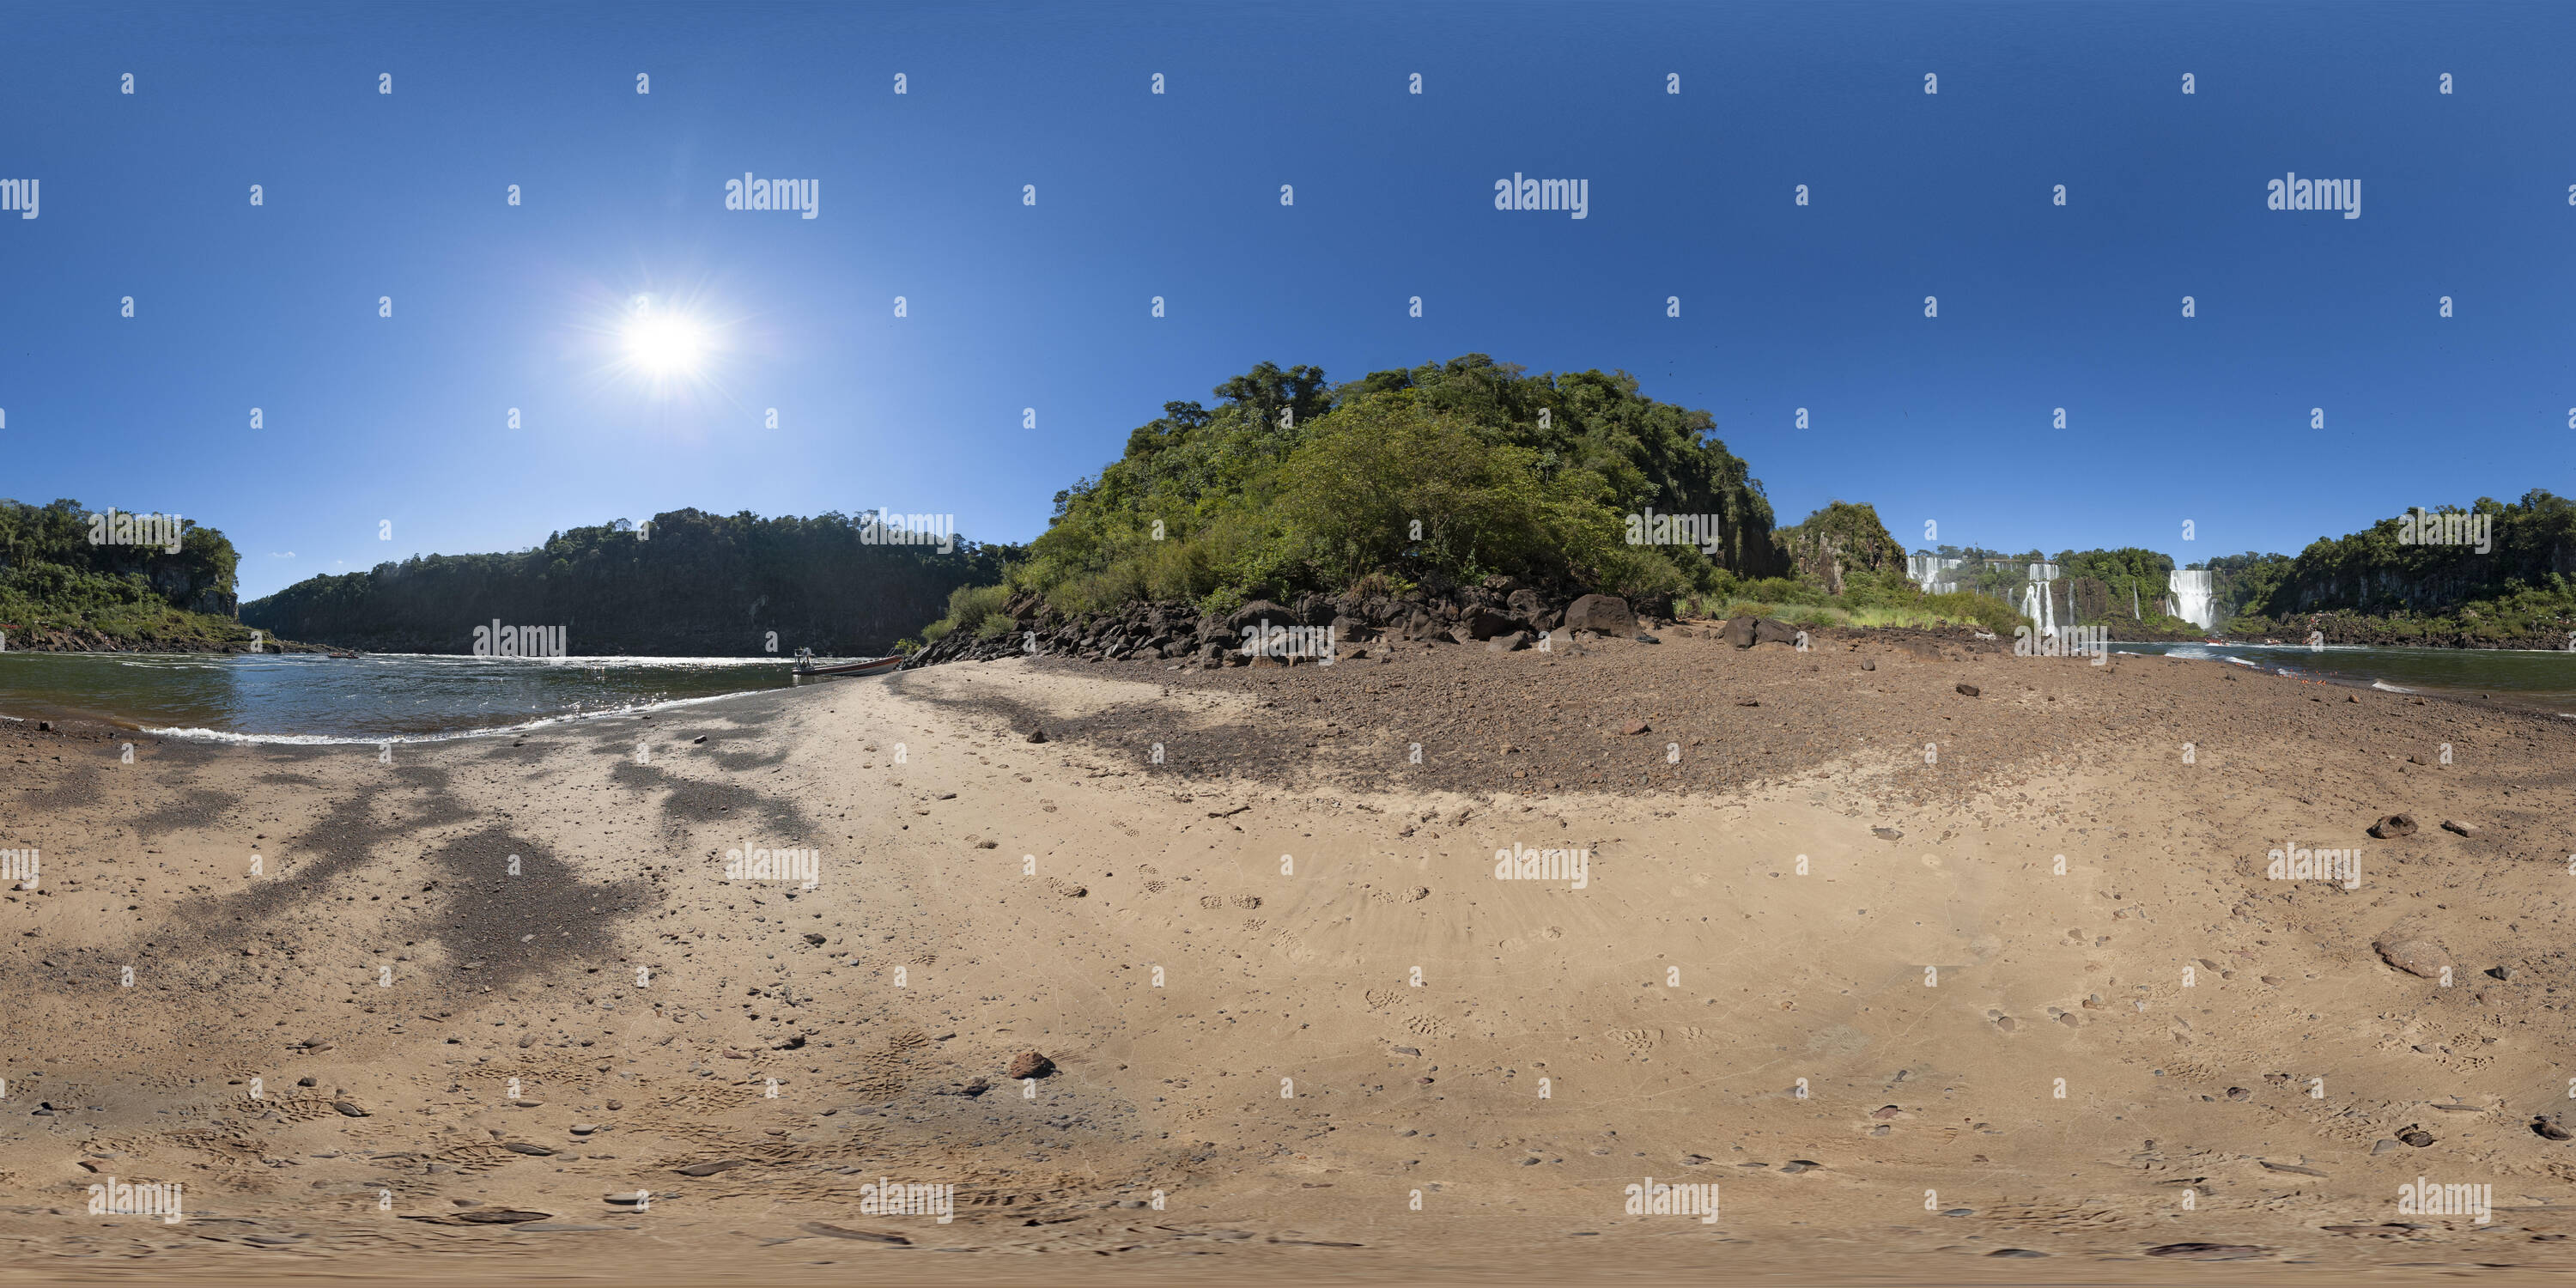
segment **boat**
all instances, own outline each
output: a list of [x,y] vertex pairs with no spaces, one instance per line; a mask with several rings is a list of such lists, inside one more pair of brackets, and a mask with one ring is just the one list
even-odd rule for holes
[[888,673],[900,667],[907,657],[900,654],[845,663],[818,664],[809,651],[800,650],[792,674],[799,676],[868,676]]

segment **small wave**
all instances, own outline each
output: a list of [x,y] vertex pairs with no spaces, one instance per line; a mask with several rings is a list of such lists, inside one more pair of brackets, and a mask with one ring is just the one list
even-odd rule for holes
[[740,657],[673,657],[642,655],[569,655],[561,657],[477,657],[469,654],[368,652],[353,660],[426,662],[478,666],[506,664],[571,668],[639,668],[718,669],[740,667],[792,665],[794,659],[774,656]]
[[649,713],[666,709],[706,703],[768,690],[751,690],[734,693],[677,699],[537,718],[509,725],[426,734],[350,735],[324,734],[269,734],[241,733],[203,728],[141,728],[140,733],[179,740],[226,745],[372,746],[388,744],[423,744],[527,732],[560,724]]
[[2236,657],[2226,657],[2225,661],[2257,670],[2261,669],[2259,664],[2246,658]]
[[2393,693],[2412,693],[2414,690],[2392,685],[2380,680],[2373,679],[2370,687],[2376,690]]

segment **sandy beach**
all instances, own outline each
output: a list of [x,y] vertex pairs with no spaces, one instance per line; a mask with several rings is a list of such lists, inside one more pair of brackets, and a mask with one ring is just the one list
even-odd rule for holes
[[[0,1279],[612,1281],[1450,1281],[1768,1277],[1781,1282],[2398,1282],[2487,1268],[2516,1282],[2569,1271],[2576,1210],[2567,912],[2576,727],[2540,713],[2307,683],[2210,662],[2026,658],[1970,637],[1855,634],[1744,650],[1691,627],[1556,654],[1406,644],[1337,665],[1200,670],[1046,659],[948,665],[496,737],[376,747],[202,747],[93,728],[0,724],[0,848],[38,851],[34,888],[5,892]],[[180,1185],[182,1216],[91,1214],[91,1185]],[[2486,1212],[2401,1212],[2401,1185],[2488,1186]],[[1682,1185],[1680,1211],[1632,1211],[1627,1186]]]

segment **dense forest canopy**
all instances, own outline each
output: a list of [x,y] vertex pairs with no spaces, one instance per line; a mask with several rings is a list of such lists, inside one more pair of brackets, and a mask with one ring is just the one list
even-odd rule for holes
[[[1068,609],[1092,609],[1140,599],[1192,601],[1214,611],[1251,599],[1340,591],[1373,577],[1395,586],[1505,574],[1540,584],[1648,596],[1704,587],[1720,570],[1757,575],[1779,566],[1770,505],[1745,465],[1715,437],[1713,416],[1644,398],[1632,376],[1595,371],[1535,376],[1472,353],[1447,362],[1379,372],[1336,387],[1317,367],[1264,364],[1215,388],[1218,405],[1167,402],[1163,415],[1131,432],[1122,458],[1056,496],[1055,515],[1013,580]],[[1718,537],[1707,545],[1634,546],[1623,540],[1623,518],[1646,511],[1712,517]]]
[[491,622],[565,627],[568,652],[579,655],[748,656],[766,654],[773,631],[782,657],[807,647],[824,656],[888,652],[899,637],[940,614],[955,587],[997,580],[1011,548],[957,540],[948,554],[934,544],[872,544],[861,519],[830,512],[813,518],[718,515],[685,509],[656,516],[643,534],[625,520],[555,533],[542,547],[506,553],[418,556],[363,572],[311,578],[243,607],[242,620],[287,638],[384,651],[470,652],[473,628]]
[[128,644],[161,639],[213,639],[247,632],[232,629],[238,555],[222,532],[174,515],[178,549],[170,552],[164,543],[119,543],[111,528],[107,542],[92,542],[95,521],[113,511],[94,511],[75,500],[59,499],[44,507],[0,499],[0,624],[18,628],[18,638],[43,629],[93,631]]

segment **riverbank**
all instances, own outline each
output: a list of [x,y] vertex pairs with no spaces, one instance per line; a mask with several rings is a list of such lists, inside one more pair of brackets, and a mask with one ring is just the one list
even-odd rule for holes
[[325,653],[334,651],[325,646],[271,639],[227,619],[201,614],[173,614],[191,620],[142,629],[110,630],[90,625],[46,625],[12,626],[0,630],[6,637],[5,652],[227,654],[268,653]]
[[[11,1115],[0,1116],[0,1278],[72,1277],[104,1262],[208,1281],[284,1276],[700,1281],[850,1272],[915,1279],[1465,1278],[1704,1277],[1707,1266],[1886,1281],[2205,1281],[2260,1261],[2266,1282],[2426,1279],[2469,1264],[2565,1270],[2576,1215],[2576,1146],[2564,1091],[2570,721],[2417,696],[2336,690],[2213,662],[2014,658],[2006,641],[1878,635],[1739,650],[1696,629],[1548,654],[1415,644],[1323,666],[1169,670],[1164,662],[971,662],[477,739],[393,747],[220,747],[0,723],[10,846],[42,850],[39,890],[0,894]],[[181,1181],[184,1223],[85,1215],[88,1184]],[[2491,1183],[2494,1219],[2400,1214],[2401,1183]],[[1626,1185],[1717,1185],[1719,1220],[1628,1210]],[[2270,850],[2359,851],[2358,884],[2266,876]],[[954,1187],[954,1219],[868,1209],[879,1180]],[[735,850],[785,850],[784,880],[726,879]],[[2388,964],[2450,965],[2448,986]]]
[[2313,631],[2327,645],[2508,650],[2565,651],[2576,647],[2576,621],[2561,617],[2544,620],[2526,618],[2480,621],[2473,613],[2465,620],[2448,617],[2381,617],[2342,612],[2327,612],[2276,619],[2258,617],[2240,618],[2223,625],[2225,637],[2293,645],[2305,644]]

